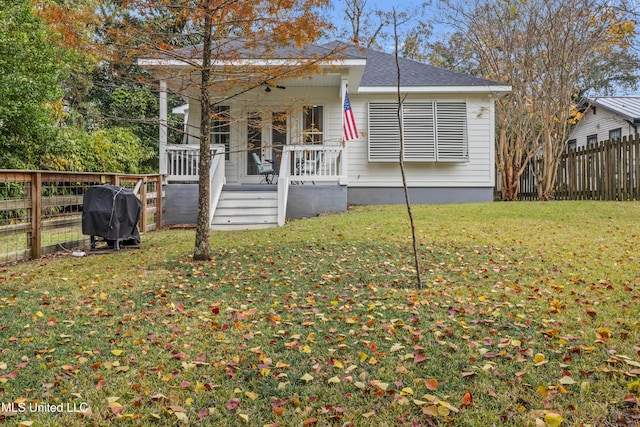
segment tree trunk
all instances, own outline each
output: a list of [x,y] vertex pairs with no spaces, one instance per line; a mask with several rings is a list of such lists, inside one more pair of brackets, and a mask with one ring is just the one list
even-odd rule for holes
[[201,105],[200,142],[198,205],[198,211],[196,227],[196,236],[193,260],[209,260],[211,256],[210,241],[210,226],[209,220],[210,206],[210,169],[211,165],[210,142],[211,118],[211,105],[209,97],[209,88],[210,82],[212,17],[208,10],[204,16],[203,55],[201,73],[200,101]]
[[404,149],[403,118],[402,111],[404,101],[401,97],[400,90],[400,72],[398,46],[397,24],[395,7],[393,10],[396,66],[397,68],[397,84],[398,106],[397,114],[399,129],[400,147],[399,160],[406,205],[410,223],[412,238],[412,244],[416,273],[417,289],[422,289],[422,280],[421,271],[415,226],[409,195],[404,162]]

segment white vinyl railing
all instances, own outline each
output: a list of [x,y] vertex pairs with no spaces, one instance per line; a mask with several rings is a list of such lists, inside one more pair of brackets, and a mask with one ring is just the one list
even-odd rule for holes
[[339,181],[345,174],[343,170],[343,163],[342,159],[344,150],[341,146],[305,145],[284,146],[284,152],[290,152],[290,175],[291,181],[295,183],[333,181]]
[[[283,147],[278,178],[278,223],[281,227],[285,223],[289,189],[291,184],[320,183],[334,182],[339,183],[345,182],[346,176],[343,147],[339,146],[307,145],[292,145]],[[199,178],[199,165],[200,149],[198,145],[178,145],[167,147],[165,152],[167,169],[166,176],[167,182],[197,182]],[[210,222],[212,221],[222,189],[225,183],[225,158],[223,145],[212,145],[211,150],[212,160],[210,172]]]
[[212,156],[210,170],[210,196],[209,203],[209,224],[211,224],[222,192],[223,187],[226,182],[225,157],[225,149],[224,145],[214,145],[211,147],[212,151]]
[[284,226],[286,219],[286,214],[288,199],[288,194],[290,183],[289,167],[291,150],[283,150],[282,154],[278,179],[277,183],[278,187],[278,226]]
[[322,182],[331,182],[342,183],[346,181],[345,163],[343,161],[344,149],[340,146],[304,145],[293,145],[283,147],[282,155],[278,175],[278,225],[281,226],[285,224],[289,190],[290,184],[298,184]]
[[[166,179],[170,182],[196,182],[199,178],[199,165],[200,149],[199,145],[176,145],[167,147],[165,151],[167,171],[166,172]],[[212,147],[212,155],[214,151],[214,147]]]

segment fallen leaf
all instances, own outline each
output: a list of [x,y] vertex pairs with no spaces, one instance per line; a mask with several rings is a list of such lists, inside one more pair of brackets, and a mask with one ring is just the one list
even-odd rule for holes
[[565,385],[571,385],[576,383],[576,381],[572,378],[569,376],[563,376],[559,381],[560,384]]
[[307,373],[300,378],[300,379],[306,382],[307,383],[313,380],[314,378],[314,377]]
[[544,416],[544,420],[549,426],[550,427],[558,427],[564,420],[559,414],[551,412],[547,412]]
[[469,406],[473,406],[473,396],[471,392],[472,391],[467,390],[464,395],[461,401],[463,407]]
[[437,390],[438,386],[438,382],[437,379],[427,379],[426,381],[425,379],[425,384],[428,390],[433,391]]
[[243,393],[251,400],[255,400],[260,396],[257,393],[251,392],[247,392]]

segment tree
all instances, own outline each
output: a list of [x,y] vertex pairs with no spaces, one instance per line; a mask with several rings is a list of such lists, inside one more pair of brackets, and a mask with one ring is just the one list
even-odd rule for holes
[[320,57],[295,58],[278,64],[237,66],[246,58],[269,60],[278,49],[301,48],[318,38],[329,25],[317,16],[317,8],[326,4],[326,0],[261,0],[250,2],[235,0],[122,0],[118,11],[125,10],[128,14],[112,14],[106,17],[113,20],[114,31],[107,34],[107,39],[114,40],[122,62],[132,63],[139,58],[155,58],[169,60],[182,65],[175,68],[159,65],[155,72],[166,81],[180,76],[185,93],[198,99],[201,107],[199,175],[199,196],[194,260],[206,260],[210,258],[209,192],[210,188],[210,136],[211,122],[216,114],[216,106],[253,89],[276,83],[282,80],[304,75],[316,69]]
[[65,65],[65,52],[57,42],[57,35],[47,26],[45,22],[34,14],[30,1],[0,0],[0,152],[0,168],[27,168],[36,166],[46,151],[50,141],[54,138],[54,127],[61,114],[62,107],[61,100],[63,93],[61,85],[67,76],[68,71]]
[[634,21],[624,10],[622,1],[592,3],[585,0],[531,0],[523,1],[483,0],[470,11],[465,4],[458,4],[453,1],[443,1],[449,21],[458,28],[455,41],[470,61],[474,61],[485,78],[510,84],[513,89],[512,95],[497,102],[498,116],[497,165],[501,175],[503,199],[512,200],[517,197],[519,177],[533,158],[540,158],[540,166],[537,170],[537,187],[539,200],[552,200],[558,164],[561,155],[565,150],[569,131],[572,105],[576,102],[576,94],[583,92],[606,91],[623,82],[634,85],[639,77],[629,70],[638,68],[638,57],[628,49],[636,32]]
[[422,279],[415,225],[409,193],[404,160],[404,148],[405,146],[403,122],[403,107],[404,99],[401,93],[401,71],[399,57],[398,21],[396,12],[394,7],[393,14],[393,21],[395,48],[395,56],[397,79],[397,97],[398,103],[397,114],[400,144],[399,158],[399,162],[407,211],[409,219],[412,238],[412,246],[414,258],[414,264],[416,271],[417,290],[422,288]]
[[[418,19],[424,15],[426,4],[419,7],[408,7],[404,10],[394,9],[390,11],[372,8],[367,0],[345,0],[344,5],[344,20],[347,28],[336,28],[338,37],[348,39],[354,44],[362,47],[383,50],[389,46],[395,46],[395,41],[398,37],[399,49],[398,53],[403,57],[418,60],[426,60],[426,54],[422,49],[432,31],[431,25],[425,20]],[[401,29],[396,25],[394,30],[394,19],[400,22],[412,22],[413,26],[404,26],[405,30],[401,33],[395,34]]]

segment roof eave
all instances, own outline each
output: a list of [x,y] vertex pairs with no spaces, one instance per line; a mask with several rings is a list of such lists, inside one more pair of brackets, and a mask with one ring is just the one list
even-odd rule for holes
[[[400,86],[400,93],[491,93],[506,94],[512,92],[512,87],[504,85],[476,85],[472,86]],[[368,94],[379,94],[398,93],[398,86],[360,86],[357,93]]]
[[[294,66],[302,63],[315,61],[315,58],[302,58],[298,59],[271,59],[267,60],[261,59],[246,59],[222,61],[213,61],[213,66],[236,66],[240,67],[247,66],[262,66],[266,67],[273,66]],[[197,66],[201,65],[201,60],[156,59],[146,58],[141,58],[136,63],[142,67],[155,68],[163,67],[172,68],[181,68]],[[335,59],[333,60],[321,60],[317,63],[323,67],[363,67],[367,64],[365,59]]]

